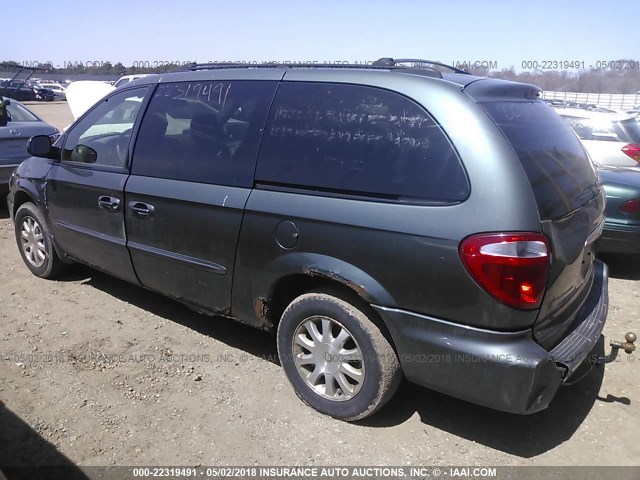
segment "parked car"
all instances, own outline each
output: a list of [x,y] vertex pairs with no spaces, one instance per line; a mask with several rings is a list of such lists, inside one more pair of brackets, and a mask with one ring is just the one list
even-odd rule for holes
[[51,91],[54,95],[54,100],[66,100],[66,88],[56,83],[41,83],[37,83],[40,88],[45,88]]
[[640,125],[633,116],[626,114],[614,114],[583,109],[557,108],[555,110],[577,134],[594,162],[607,166],[640,167]]
[[8,204],[18,247],[27,268],[38,277],[53,278],[68,262],[80,262],[183,302],[198,312],[229,317],[275,333],[280,361],[299,398],[320,412],[349,421],[368,417],[390,399],[402,378],[498,410],[526,414],[546,409],[562,383],[576,379],[578,368],[589,368],[607,316],[607,267],[593,255],[604,223],[604,195],[585,150],[570,129],[539,97],[539,89],[530,85],[401,65],[389,58],[377,65],[343,67],[272,66],[258,69],[226,66],[193,66],[193,71],[146,76],[110,93],[75,122],[53,146],[47,136],[32,137],[29,151],[36,156],[24,162],[12,176]]
[[640,254],[640,170],[633,168],[620,168],[600,167],[599,174],[603,182],[607,200],[606,207],[606,219],[603,234],[600,240],[598,251],[605,253],[619,253]]
[[29,88],[32,88],[35,96],[35,100],[46,101],[51,101],[55,100],[55,94],[51,89],[34,84]]
[[52,101],[55,97],[53,92],[46,88],[44,88],[30,82],[7,82],[0,87],[0,93],[9,98],[12,98],[19,101],[34,101],[38,100],[45,101]]
[[6,106],[8,117],[6,126],[0,121],[0,192],[7,192],[10,175],[21,162],[29,156],[27,152],[27,143],[30,137],[36,135],[55,135],[59,133],[57,129],[49,125],[19,102],[5,97],[0,97]]
[[567,102],[563,100],[549,99],[542,99],[542,101],[546,103],[550,106],[557,107],[563,107],[567,105]]
[[33,89],[27,85],[20,82],[4,82],[0,94],[5,97],[14,99],[20,101],[32,101],[36,100],[36,95]]
[[146,74],[138,74],[136,75],[126,75],[119,78],[113,85],[117,88],[121,87],[139,78],[142,78],[148,75]]
[[69,85],[66,92],[67,102],[74,119],[78,118],[108,94],[114,91],[115,87],[107,83],[100,81],[76,81]]

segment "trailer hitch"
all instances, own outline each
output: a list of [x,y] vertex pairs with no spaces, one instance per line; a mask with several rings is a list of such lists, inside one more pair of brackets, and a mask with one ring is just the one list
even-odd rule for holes
[[626,342],[612,341],[610,342],[611,352],[606,356],[602,356],[597,359],[596,365],[600,365],[612,362],[618,357],[618,352],[621,348],[626,354],[631,354],[635,351],[636,347],[634,343],[637,339],[636,333],[631,332],[625,333],[625,338]]

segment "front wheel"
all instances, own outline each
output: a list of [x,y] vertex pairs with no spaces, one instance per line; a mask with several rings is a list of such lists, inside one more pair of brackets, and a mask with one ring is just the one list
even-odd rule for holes
[[15,216],[15,235],[20,253],[25,264],[30,270],[35,275],[42,278],[52,278],[60,272],[64,265],[59,258],[53,246],[48,228],[42,214],[35,204],[29,202],[20,206]]
[[306,403],[320,412],[342,420],[351,421],[362,419],[374,413],[390,399],[398,388],[401,378],[401,372],[398,359],[390,343],[375,323],[363,313],[364,308],[356,302],[351,303],[326,293],[309,293],[296,298],[283,313],[277,332],[278,353],[282,366],[297,395]]

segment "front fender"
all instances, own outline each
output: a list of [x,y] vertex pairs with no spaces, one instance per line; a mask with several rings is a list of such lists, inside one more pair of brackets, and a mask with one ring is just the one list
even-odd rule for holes
[[7,205],[9,209],[11,220],[15,222],[15,215],[18,209],[23,203],[32,202],[44,213],[45,219],[49,227],[49,219],[47,214],[46,193],[46,180],[35,182],[25,179],[19,178],[15,180],[7,198]]
[[21,200],[23,194],[28,196],[44,212],[46,212],[46,188],[47,176],[52,166],[52,162],[41,158],[31,157],[20,164],[15,171],[12,177],[10,187],[10,193],[13,205],[12,218],[16,208],[23,202],[24,196]]

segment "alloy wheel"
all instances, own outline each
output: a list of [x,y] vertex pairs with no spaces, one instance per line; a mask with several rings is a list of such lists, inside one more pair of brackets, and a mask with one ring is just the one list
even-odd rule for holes
[[335,401],[345,401],[354,397],[360,390],[363,384],[365,376],[365,369],[363,356],[360,348],[352,335],[345,327],[335,320],[325,316],[314,316],[306,319],[299,325],[293,337],[292,346],[293,358],[297,371],[311,389],[324,398]]
[[21,246],[26,258],[30,264],[37,268],[42,267],[47,258],[44,236],[42,229],[37,220],[30,216],[26,216],[22,219],[21,228]]

